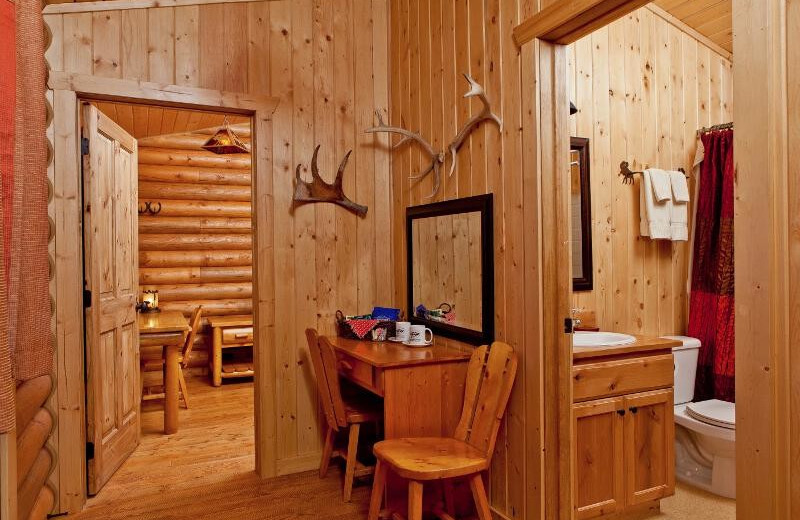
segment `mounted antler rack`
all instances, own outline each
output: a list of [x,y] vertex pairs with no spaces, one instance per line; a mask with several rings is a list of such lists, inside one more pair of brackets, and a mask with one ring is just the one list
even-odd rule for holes
[[162,206],[160,202],[145,201],[143,204],[139,204],[138,209],[138,215],[144,215],[148,214],[154,216],[160,213]]
[[[623,184],[633,184],[634,180],[634,176],[638,174],[643,174],[643,171],[633,171],[631,170],[627,161],[623,161],[620,165],[620,171],[619,175],[623,177]],[[686,172],[684,168],[678,168],[677,170],[684,174],[687,178],[689,177]]]
[[376,111],[378,125],[364,130],[368,133],[392,133],[400,135],[401,139],[390,149],[394,150],[411,141],[418,143],[430,158],[430,162],[426,168],[418,174],[410,176],[412,180],[421,179],[432,173],[434,174],[434,190],[425,198],[432,198],[438,191],[441,184],[441,168],[445,161],[447,151],[451,157],[450,176],[456,170],[458,162],[458,151],[472,131],[484,121],[492,121],[502,128],[502,120],[492,112],[490,102],[484,88],[468,74],[463,74],[470,87],[463,98],[477,97],[481,102],[483,108],[469,119],[446,148],[438,151],[424,138],[418,133],[399,127],[390,126],[385,123],[380,112]]
[[317,161],[320,145],[316,145],[311,162],[312,182],[306,182],[300,176],[301,167],[299,163],[296,168],[295,189],[292,208],[301,204],[317,202],[330,202],[341,206],[362,217],[366,215],[368,210],[367,206],[354,203],[343,193],[343,175],[352,151],[348,151],[341,162],[334,182],[330,184],[324,181],[320,176]]

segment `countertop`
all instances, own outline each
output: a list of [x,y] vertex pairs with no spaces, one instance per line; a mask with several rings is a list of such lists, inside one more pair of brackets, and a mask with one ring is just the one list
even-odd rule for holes
[[469,361],[473,348],[458,348],[436,337],[431,347],[409,347],[400,343],[386,342],[377,342],[353,340],[335,336],[330,336],[329,340],[336,350],[378,368],[393,368],[406,366]]
[[654,351],[670,349],[681,345],[681,341],[649,336],[645,336],[630,334],[638,340],[634,344],[616,346],[598,347],[579,347],[573,348],[573,361],[602,357],[625,355],[639,353],[646,353]]

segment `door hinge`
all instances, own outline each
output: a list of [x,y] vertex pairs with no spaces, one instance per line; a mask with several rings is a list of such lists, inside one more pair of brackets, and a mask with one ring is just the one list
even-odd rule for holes
[[92,303],[92,294],[91,290],[85,289],[84,288],[83,295],[83,302],[84,308],[90,308]]
[[86,455],[87,461],[90,460],[94,459],[95,455],[95,447],[93,442],[87,442],[86,445]]
[[574,320],[571,318],[565,318],[564,321],[564,330],[565,334],[573,334],[574,332]]
[[85,137],[81,137],[81,154],[84,155],[88,155],[89,153],[89,139]]

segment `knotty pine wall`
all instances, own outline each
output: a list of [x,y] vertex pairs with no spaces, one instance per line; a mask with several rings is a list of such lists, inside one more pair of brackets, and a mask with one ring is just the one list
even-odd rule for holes
[[[252,314],[252,273],[251,162],[250,154],[218,155],[200,148],[211,135],[195,133],[139,138],[139,206],[146,202],[162,205],[158,215],[142,215],[138,217],[139,241],[139,282],[142,289],[159,290],[160,309],[182,312],[188,319],[195,308],[202,305],[204,319],[192,353],[191,366],[208,367],[211,338],[207,318],[212,316]],[[247,144],[250,133],[249,129],[237,132]]]
[[[274,201],[275,222],[256,222],[260,226],[270,226],[274,234],[275,315],[274,344],[258,346],[275,353],[277,369],[278,469],[282,473],[317,467],[321,447],[318,408],[303,329],[314,326],[326,333],[333,332],[334,312],[339,308],[349,313],[369,312],[375,304],[391,302],[393,294],[389,153],[377,145],[385,137],[366,135],[361,131],[373,123],[375,107],[388,107],[388,0],[284,0],[45,15],[45,19],[57,43],[48,52],[48,60],[53,70],[278,96],[281,100],[272,120],[272,135],[256,138],[272,140],[272,171],[257,174],[273,176]],[[304,176],[310,179],[309,164],[315,144],[321,144],[319,165],[323,176],[332,181],[339,163],[348,149],[355,149],[344,178],[345,192],[355,201],[370,206],[366,218],[361,219],[343,209],[326,204],[306,205],[290,212],[295,166],[301,162]]]
[[[468,72],[485,87],[496,113],[503,119],[502,131],[490,124],[478,128],[459,153],[459,167],[452,177],[446,177],[433,202],[494,192],[496,338],[511,343],[520,357],[520,369],[492,462],[489,493],[493,508],[510,518],[557,517],[558,503],[543,502],[543,488],[557,485],[558,454],[543,436],[548,424],[541,417],[556,420],[538,405],[541,394],[555,391],[543,386],[543,375],[555,363],[538,347],[545,325],[541,320],[544,265],[539,241],[549,216],[541,213],[541,197],[548,196],[539,176],[538,161],[552,159],[538,142],[537,109],[548,107],[553,85],[536,85],[537,52],[549,60],[550,46],[530,43],[519,49],[512,41],[511,31],[517,23],[557,0],[431,0],[400,0],[391,4],[392,123],[419,130],[437,147],[448,144],[465,121],[480,108],[477,101],[468,102],[460,97],[466,90],[461,73]],[[700,44],[656,20],[649,9],[634,14],[571,48],[571,63],[577,63],[576,52],[580,49],[581,91],[574,102],[585,110],[573,135],[589,137],[600,144],[593,156],[593,191],[602,192],[593,197],[596,247],[608,257],[612,248],[619,246],[634,267],[614,266],[620,291],[599,276],[604,301],[617,297],[619,323],[636,323],[634,330],[657,330],[658,312],[649,314],[646,323],[641,308],[624,313],[621,305],[657,305],[662,295],[676,307],[672,264],[685,265],[686,254],[659,254],[653,246],[635,245],[626,231],[633,221],[634,187],[622,190],[613,167],[627,157],[637,165],[662,157],[686,162],[696,127],[730,118],[729,71],[726,64]],[[395,203],[396,304],[405,303],[405,238],[403,232],[405,207],[431,202],[432,178],[418,183],[407,178],[428,164],[414,147],[396,151],[392,161]],[[683,322],[685,313],[679,309],[663,320],[665,331]],[[643,259],[666,273],[645,278]],[[674,101],[676,111],[664,110],[665,126],[657,107],[667,107]],[[683,96],[682,83],[697,85]],[[611,227],[610,214],[618,217],[619,227]],[[608,260],[598,259],[604,270],[612,269]],[[612,141],[612,128],[625,133]],[[672,63],[689,63],[679,71]],[[571,76],[577,76],[575,64],[570,69]],[[661,279],[663,294],[657,291]]]
[[630,15],[574,43],[568,50],[571,97],[580,112],[570,118],[572,136],[590,138],[594,291],[574,293],[574,307],[595,311],[600,329],[643,334],[685,334],[688,321],[687,281],[690,252],[687,242],[654,241],[639,237],[639,176],[635,186],[623,185],[618,175],[620,161],[627,160],[635,171],[650,166],[665,169],[685,168],[690,173],[696,150],[696,129],[732,121],[732,63],[646,7]]

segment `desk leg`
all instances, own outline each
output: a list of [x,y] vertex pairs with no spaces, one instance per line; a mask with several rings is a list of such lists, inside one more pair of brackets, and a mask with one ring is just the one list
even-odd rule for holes
[[178,416],[179,410],[178,353],[179,345],[163,346],[165,363],[163,369],[164,373],[165,398],[164,421],[164,429],[166,434],[172,434],[178,432]]
[[212,380],[213,386],[217,387],[221,386],[222,380],[221,376],[222,366],[222,327],[214,327],[213,330],[212,367]]

